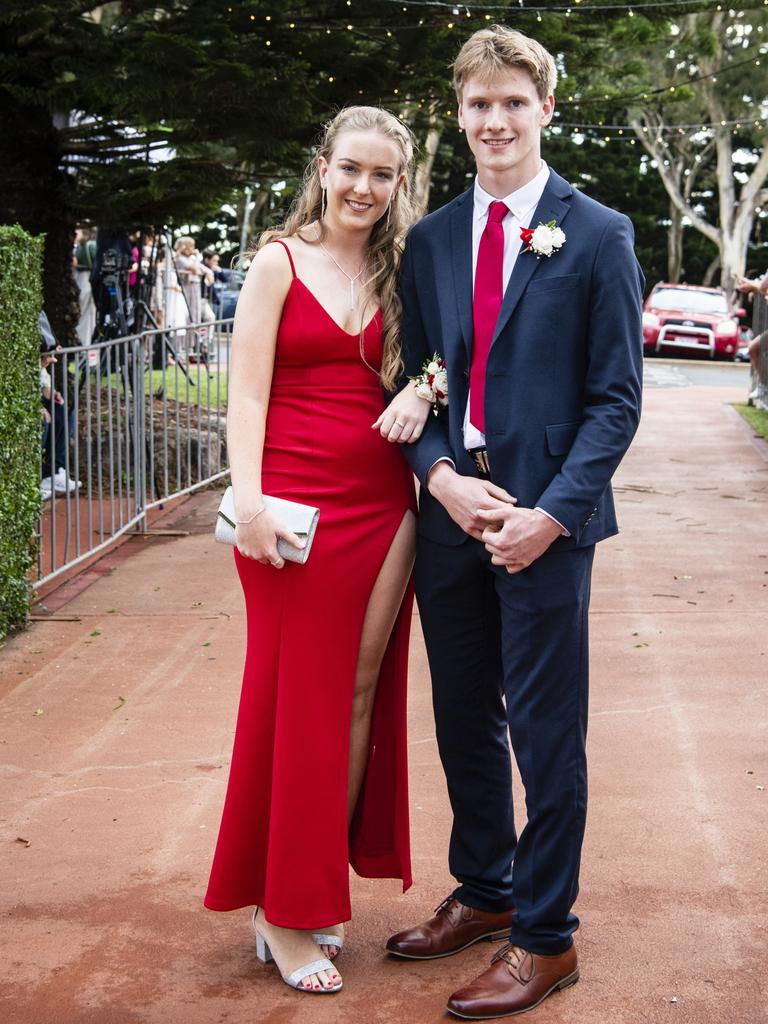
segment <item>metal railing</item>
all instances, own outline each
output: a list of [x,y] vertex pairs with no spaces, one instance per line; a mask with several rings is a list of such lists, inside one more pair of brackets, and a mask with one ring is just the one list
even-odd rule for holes
[[35,589],[102,551],[128,532],[147,532],[150,513],[172,499],[191,493],[228,475],[225,446],[225,424],[232,327],[232,319],[169,329],[148,330],[132,336],[58,350],[54,385],[61,397],[46,404],[52,421],[44,430],[42,482],[44,505],[38,528],[38,553]]
[[768,302],[764,296],[758,293],[754,295],[752,328],[754,337],[762,336],[759,350],[757,379],[755,383],[757,394],[753,400],[756,405],[763,409],[768,409]]

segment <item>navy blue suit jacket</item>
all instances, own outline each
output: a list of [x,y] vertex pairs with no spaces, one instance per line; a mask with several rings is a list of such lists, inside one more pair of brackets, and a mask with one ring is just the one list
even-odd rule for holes
[[[633,250],[633,227],[627,217],[590,200],[553,171],[531,221],[531,227],[554,219],[567,236],[564,246],[547,259],[527,252],[519,254],[505,292],[488,359],[485,398],[485,434],[493,480],[517,497],[519,507],[542,507],[567,529],[572,537],[557,539],[556,545],[587,546],[618,532],[610,481],[637,428],[640,412],[642,367],[641,306],[644,279]],[[437,417],[431,416],[418,443],[401,447],[421,483],[419,533],[443,544],[460,544],[468,537],[426,489],[426,476],[436,460],[448,456],[462,475],[477,475],[463,445],[462,428],[468,393],[472,334],[472,242],[473,188],[415,225],[409,234],[401,269],[402,339],[405,374],[415,376],[434,351],[445,357],[449,383],[449,404]]]

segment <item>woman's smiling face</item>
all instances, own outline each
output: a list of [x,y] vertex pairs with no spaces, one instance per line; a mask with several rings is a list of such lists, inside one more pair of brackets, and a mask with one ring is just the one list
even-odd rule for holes
[[331,224],[350,230],[369,230],[385,213],[394,192],[405,176],[399,171],[400,155],[395,143],[377,131],[345,131],[340,134],[328,159],[320,156],[318,162],[322,182],[326,189],[327,209],[326,218]]

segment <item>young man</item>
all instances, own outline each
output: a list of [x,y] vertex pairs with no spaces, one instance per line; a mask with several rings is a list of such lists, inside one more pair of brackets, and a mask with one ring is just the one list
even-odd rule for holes
[[[477,179],[466,193],[420,222],[410,233],[401,276],[405,373],[416,376],[435,351],[446,359],[449,407],[430,419],[418,443],[402,446],[422,484],[416,586],[432,676],[437,736],[454,817],[448,864],[459,885],[427,922],[389,939],[390,953],[417,960],[452,955],[482,938],[509,938],[483,975],[451,996],[447,1007],[459,1017],[478,1019],[519,1013],[579,979],[573,939],[580,854],[586,814],[587,618],[594,544],[617,532],[610,481],[634,434],[640,413],[642,275],[634,255],[629,219],[586,198],[541,161],[539,137],[553,116],[556,72],[552,56],[532,39],[499,25],[473,34],[453,65],[459,119],[477,163]],[[518,836],[513,822],[509,735],[526,794],[527,824]]]

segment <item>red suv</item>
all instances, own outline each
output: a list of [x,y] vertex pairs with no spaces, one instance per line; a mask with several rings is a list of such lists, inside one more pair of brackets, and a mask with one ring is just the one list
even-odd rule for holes
[[700,354],[709,358],[735,359],[739,341],[739,318],[745,314],[731,305],[724,289],[679,284],[657,283],[644,303],[643,322],[644,353],[670,353],[674,350]]

